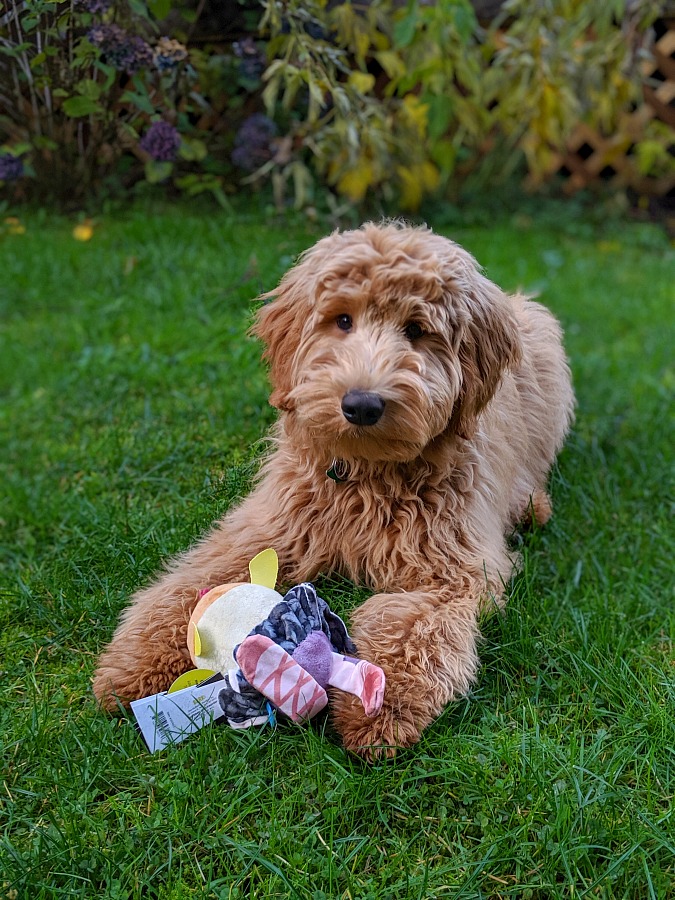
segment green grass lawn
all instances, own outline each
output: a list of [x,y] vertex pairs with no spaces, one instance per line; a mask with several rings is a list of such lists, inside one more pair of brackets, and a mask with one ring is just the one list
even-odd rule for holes
[[[507,614],[485,622],[480,679],[473,694],[447,710],[413,750],[370,768],[345,753],[328,724],[244,732],[209,727],[171,750],[150,756],[128,719],[110,719],[97,710],[89,685],[96,658],[134,587],[151,578],[164,558],[187,546],[248,489],[261,437],[272,420],[258,346],[244,335],[255,294],[274,285],[295,256],[330,227],[272,219],[257,211],[236,216],[187,206],[154,211],[137,207],[99,219],[91,242],[77,242],[68,219],[34,213],[22,217],[25,233],[0,236],[0,522],[3,787],[1,797],[0,898],[353,898],[664,898],[675,895],[675,672],[669,495],[673,374],[668,368],[672,329],[675,253],[658,230],[633,223],[604,222],[564,205],[528,215],[445,216],[435,227],[468,246],[502,287],[539,291],[565,327],[579,402],[576,427],[551,479],[555,516],[544,532],[520,537],[526,566],[513,585]],[[324,579],[320,591],[344,615],[367,595],[347,583]]]

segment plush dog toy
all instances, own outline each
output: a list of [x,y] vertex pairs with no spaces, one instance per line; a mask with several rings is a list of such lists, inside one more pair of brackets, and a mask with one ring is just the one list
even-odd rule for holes
[[219,693],[219,702],[230,725],[235,728],[244,728],[269,721],[268,702],[296,722],[311,719],[328,704],[327,686],[331,686],[356,695],[361,701],[368,716],[375,716],[382,706],[385,677],[379,666],[355,658],[356,649],[342,621],[317,594],[313,585],[306,583],[294,587],[283,597],[275,590],[278,562],[275,550],[268,549],[257,555],[249,565],[251,583],[227,584],[210,589],[199,601],[188,624],[187,643],[192,660],[198,668],[221,672],[226,678],[226,687]]

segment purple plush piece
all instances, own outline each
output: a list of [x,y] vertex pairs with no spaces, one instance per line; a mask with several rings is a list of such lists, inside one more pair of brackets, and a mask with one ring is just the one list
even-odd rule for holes
[[332,648],[329,638],[321,631],[313,631],[299,644],[292,654],[294,660],[315,679],[318,684],[325,689],[329,682],[332,663]]

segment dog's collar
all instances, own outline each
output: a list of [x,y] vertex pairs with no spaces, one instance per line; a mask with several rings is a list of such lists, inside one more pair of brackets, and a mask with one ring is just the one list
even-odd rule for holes
[[350,466],[344,459],[334,458],[329,469],[326,472],[327,477],[338,483],[346,482],[349,478],[350,472]]

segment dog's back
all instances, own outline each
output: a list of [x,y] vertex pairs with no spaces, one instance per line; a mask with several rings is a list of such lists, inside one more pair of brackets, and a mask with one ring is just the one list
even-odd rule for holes
[[562,446],[572,421],[575,403],[570,370],[563,346],[563,334],[559,323],[549,310],[539,303],[517,295],[512,299],[521,331],[523,354],[520,372],[516,372],[516,385],[521,398],[522,411],[529,438],[531,450],[529,457],[525,462],[532,467],[532,473],[539,486],[545,481],[556,456]]

